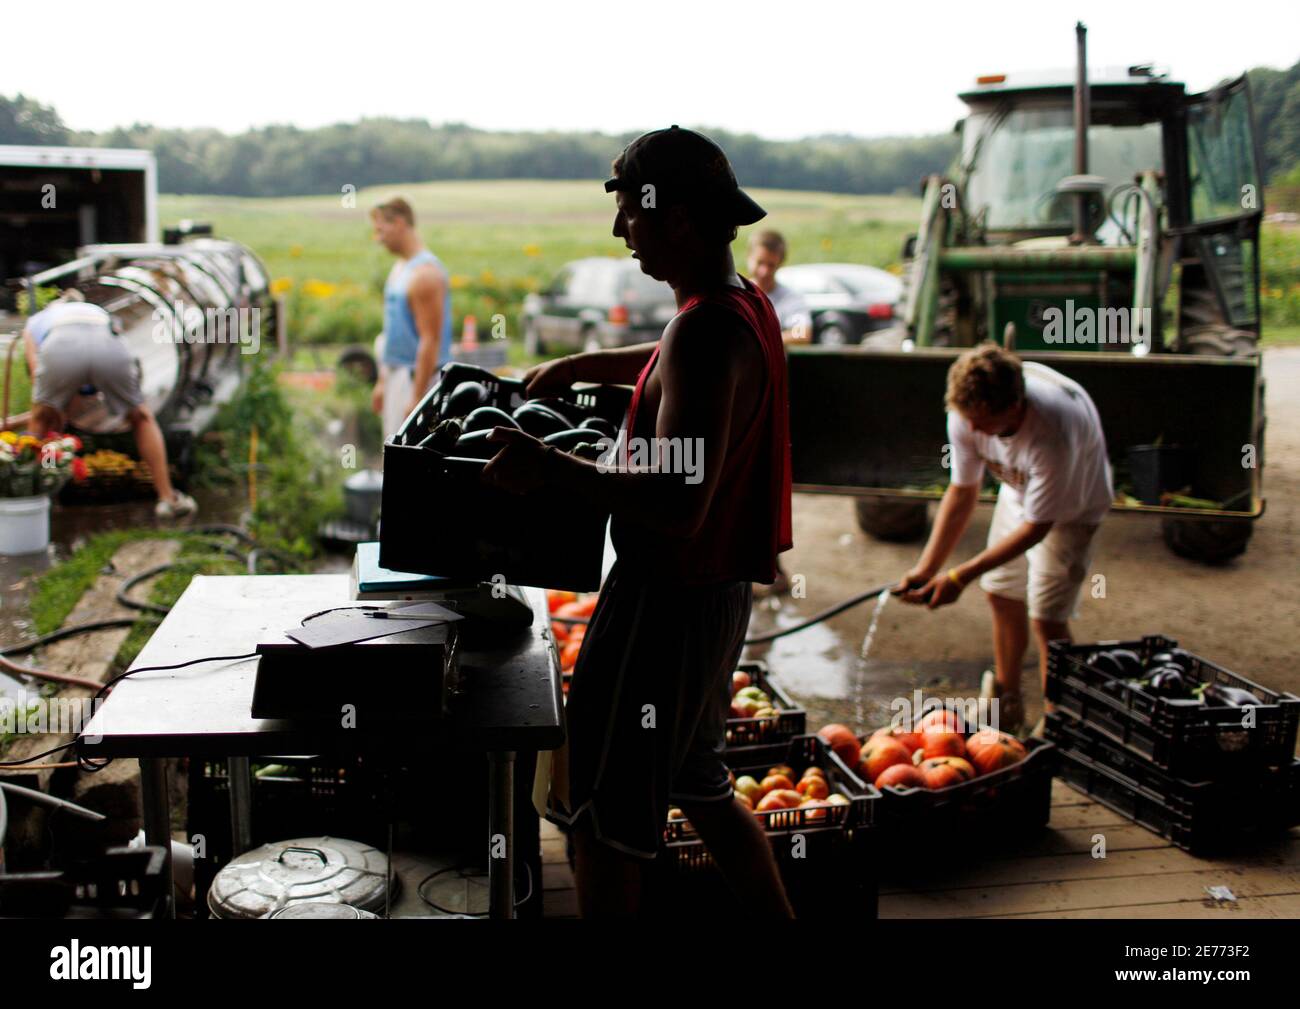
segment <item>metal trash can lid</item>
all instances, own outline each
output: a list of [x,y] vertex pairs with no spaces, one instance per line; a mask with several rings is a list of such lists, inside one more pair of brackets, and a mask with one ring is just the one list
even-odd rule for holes
[[208,892],[208,907],[216,917],[226,919],[258,919],[289,905],[302,902],[331,902],[374,912],[383,908],[387,891],[386,858],[380,850],[346,838],[310,837],[266,844],[236,857],[219,871]]
[[270,913],[266,918],[273,919],[378,919],[378,915],[346,904],[324,901],[301,901],[286,905]]

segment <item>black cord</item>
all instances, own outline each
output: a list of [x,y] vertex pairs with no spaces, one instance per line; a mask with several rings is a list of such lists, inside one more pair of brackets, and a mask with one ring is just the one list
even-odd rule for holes
[[0,649],[0,656],[6,657],[26,654],[46,645],[81,633],[126,626],[132,626],[143,620],[152,620],[151,616],[143,617],[128,617],[110,618],[66,627],[38,637],[24,643]]
[[[456,872],[461,879],[476,879],[485,878],[490,874],[477,870],[468,870],[459,864],[437,870],[425,877],[417,887],[417,894],[423,903],[441,913],[478,918],[489,917],[490,911],[480,912],[460,911],[441,906],[425,894],[424,889],[432,880],[451,872]],[[516,909],[527,903],[533,896],[534,882],[531,866],[526,860],[521,863],[524,869],[528,887],[525,895],[514,902],[514,908]]]
[[235,661],[258,657],[259,653],[255,652],[236,655],[208,656],[172,664],[147,666],[131,669],[107,681],[94,696],[94,703],[98,704],[112,687],[122,680],[143,672],[172,670],[185,667],[199,663],[221,661]]
[[67,749],[76,745],[76,740],[72,741],[43,752],[21,760],[13,761],[0,762],[0,767],[15,767],[30,763],[33,763],[43,758]]

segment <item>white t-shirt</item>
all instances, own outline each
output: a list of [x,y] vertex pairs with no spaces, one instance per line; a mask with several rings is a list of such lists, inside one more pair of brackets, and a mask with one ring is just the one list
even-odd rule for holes
[[1029,361],[1023,365],[1028,406],[1022,425],[1014,435],[1005,438],[976,432],[960,413],[949,410],[947,420],[949,441],[952,447],[951,484],[965,486],[981,484],[985,466],[1022,505],[1025,522],[1098,524],[1107,513],[1114,498],[1112,476],[1101,422],[1094,403],[1078,383],[1043,365]]
[[782,331],[801,330],[801,339],[812,340],[812,317],[802,294],[778,282],[767,296],[773,307],[778,318]]

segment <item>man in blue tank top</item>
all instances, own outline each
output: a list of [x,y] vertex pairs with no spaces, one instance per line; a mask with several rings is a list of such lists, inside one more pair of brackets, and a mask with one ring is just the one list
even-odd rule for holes
[[452,316],[449,278],[440,260],[425,247],[415,227],[414,213],[409,203],[398,196],[374,207],[370,212],[376,240],[397,257],[385,285],[384,324],[379,376],[371,399],[374,410],[381,416],[384,440],[392,436],[428,390],[438,369],[450,359],[452,339]]

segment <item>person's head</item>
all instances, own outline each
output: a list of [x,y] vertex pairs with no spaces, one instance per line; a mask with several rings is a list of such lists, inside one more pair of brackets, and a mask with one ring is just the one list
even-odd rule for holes
[[411,205],[402,197],[393,197],[373,207],[371,211],[371,218],[375,240],[384,246],[389,252],[400,254],[407,250],[415,234],[415,216]]
[[1013,353],[989,341],[962,353],[949,369],[945,399],[947,407],[960,413],[976,430],[989,435],[1008,436],[1015,433],[1024,417],[1025,389],[1021,360]]
[[740,189],[726,155],[716,143],[697,132],[674,126],[642,135],[631,142],[612,164],[613,177],[605,182],[605,191],[616,193],[617,209],[612,234],[624,240],[647,275],[672,283],[695,263],[726,255],[740,225],[754,223],[766,213]]
[[774,289],[776,272],[784,263],[787,253],[786,241],[778,231],[768,229],[755,232],[750,237],[748,242],[747,271],[752,280],[767,294]]

